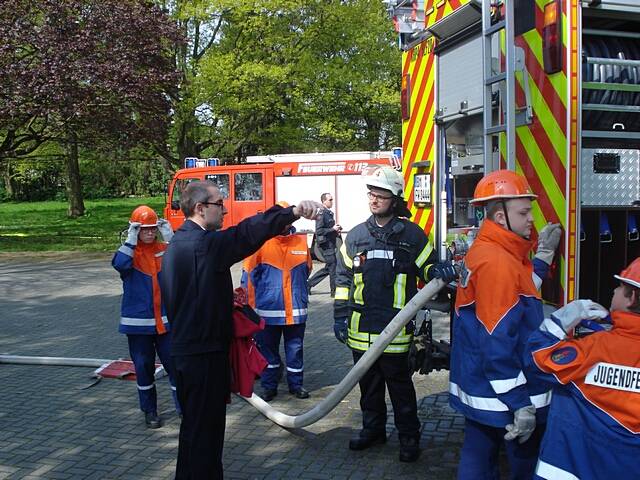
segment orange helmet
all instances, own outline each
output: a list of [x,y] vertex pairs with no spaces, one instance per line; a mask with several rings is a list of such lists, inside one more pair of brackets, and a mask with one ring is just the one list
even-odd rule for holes
[[130,223],[136,222],[140,223],[142,228],[147,227],[156,227],[158,224],[158,217],[154,210],[147,206],[143,205],[136,208],[132,213],[130,219]]
[[521,175],[509,170],[498,170],[488,174],[479,181],[475,189],[473,198],[470,203],[476,205],[483,205],[490,200],[503,199],[524,198],[535,199],[538,197],[532,191],[526,179]]
[[275,204],[284,208],[287,208],[291,205],[288,202],[284,201],[279,201]]
[[631,262],[619,275],[614,275],[615,278],[636,288],[640,288],[640,257]]

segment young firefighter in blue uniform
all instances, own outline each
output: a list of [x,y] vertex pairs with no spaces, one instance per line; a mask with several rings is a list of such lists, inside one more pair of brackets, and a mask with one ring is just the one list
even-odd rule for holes
[[[277,394],[277,387],[281,370],[281,359],[279,353],[280,337],[284,338],[287,380],[290,393],[301,399],[309,398],[309,393],[303,386],[303,342],[306,323],[308,302],[307,281],[312,265],[310,254],[307,245],[306,235],[295,235],[295,228],[291,225],[287,225],[282,234],[269,240],[255,253],[244,261],[243,268],[242,285],[248,289],[249,303],[265,321],[265,329],[255,335],[258,346],[268,363],[267,367],[261,375],[262,397],[265,401],[271,401]],[[284,209],[290,206],[285,202],[277,202]]]
[[611,300],[611,319],[613,326],[609,331],[603,330],[581,338],[572,337],[573,329],[584,319],[604,319],[608,313],[603,307],[588,300],[575,300],[552,314],[529,339],[526,358],[530,377],[534,376],[554,387],[547,428],[542,442],[535,479],[640,479],[640,456],[640,259],[636,259],[616,277],[620,282]]
[[123,294],[119,332],[127,335],[130,355],[135,367],[140,406],[145,415],[146,425],[150,428],[160,428],[161,420],[157,412],[157,396],[154,377],[156,352],[168,374],[176,409],[180,413],[175,390],[175,383],[169,351],[170,341],[169,326],[162,302],[158,278],[161,274],[161,261],[168,244],[155,239],[159,230],[165,242],[169,242],[173,234],[171,227],[165,219],[158,219],[157,215],[149,206],[140,206],[132,212],[126,241],[113,256],[112,265],[118,271],[123,282]]
[[485,207],[486,216],[464,262],[457,291],[453,332],[450,380],[450,405],[465,416],[465,435],[457,479],[498,479],[498,452],[504,442],[513,479],[532,479],[551,394],[549,387],[526,377],[523,367],[524,346],[531,332],[537,329],[543,320],[542,306],[538,290],[552,260],[561,235],[560,225],[548,225],[540,232],[537,251],[533,262],[528,259],[535,245],[531,237],[533,224],[532,201],[536,198],[524,177],[508,170],[498,170],[485,176],[477,185],[472,204]]
[[[402,174],[385,165],[364,173],[372,216],[367,221],[356,226],[349,232],[338,256],[337,281],[334,312],[334,332],[338,340],[351,347],[355,364],[361,358],[395,316],[416,293],[418,279],[429,280],[435,276],[448,282],[455,278],[455,270],[451,264],[433,264],[436,256],[425,232],[417,225],[405,219],[411,215],[403,199],[404,181]],[[411,321],[388,346],[359,382],[361,394],[360,406],[363,414],[363,427],[358,436],[349,442],[350,450],[361,450],[386,441],[387,408],[385,398],[385,385],[389,392],[400,442],[399,460],[405,462],[415,462],[420,454],[420,423],[417,416],[416,396],[408,361],[408,354],[415,326]]]

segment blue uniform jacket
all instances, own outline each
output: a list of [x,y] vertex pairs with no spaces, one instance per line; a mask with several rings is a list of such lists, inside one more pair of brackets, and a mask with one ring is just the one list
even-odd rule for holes
[[543,320],[542,306],[537,290],[548,269],[547,264],[537,259],[532,263],[528,257],[534,243],[486,219],[466,258],[457,293],[453,330],[450,382],[450,405],[468,418],[482,424],[502,428],[513,422],[513,411],[532,404],[537,408],[537,420],[544,423],[551,398],[551,389],[541,382],[529,379],[523,369],[523,359],[526,341],[531,333],[538,328]]
[[242,284],[248,291],[249,303],[265,321],[267,325],[292,325],[306,322],[308,301],[307,281],[311,268],[311,260],[306,241],[306,235],[300,235],[291,234],[276,237],[266,242],[260,250],[245,260]]
[[142,244],[135,246],[126,243],[118,249],[112,260],[112,265],[120,274],[123,284],[123,295],[121,307],[121,317],[119,327],[119,333],[151,335],[165,333],[170,329],[160,293],[159,280],[161,276],[161,264],[163,255],[168,245],[160,242],[155,242],[151,244]]

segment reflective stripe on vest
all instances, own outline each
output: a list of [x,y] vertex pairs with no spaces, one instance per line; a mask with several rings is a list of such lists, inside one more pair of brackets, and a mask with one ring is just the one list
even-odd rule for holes
[[396,275],[394,285],[394,294],[393,307],[397,309],[401,309],[405,306],[406,296],[406,289],[407,273],[401,273]]
[[[353,311],[349,325],[347,345],[351,348],[362,351],[367,351],[380,335],[373,333],[359,331],[359,325],[361,316],[360,312]],[[404,327],[402,330],[385,349],[383,353],[404,353],[408,352],[412,339],[412,335],[407,333]]]
[[354,302],[361,305],[364,305],[363,294],[364,285],[362,273],[354,273],[354,287],[355,285],[354,294]]

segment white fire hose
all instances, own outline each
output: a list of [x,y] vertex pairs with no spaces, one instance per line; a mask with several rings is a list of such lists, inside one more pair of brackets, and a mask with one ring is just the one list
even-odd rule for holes
[[[434,279],[418,292],[392,320],[385,328],[373,344],[329,395],[305,413],[295,416],[288,415],[278,411],[254,393],[251,398],[241,397],[252,405],[266,417],[275,423],[285,428],[300,428],[311,425],[325,416],[339,404],[354,387],[388,345],[408,322],[413,319],[420,308],[446,285],[441,279]],[[0,355],[0,363],[13,364],[42,365],[91,367],[99,367],[112,361],[108,359],[24,356],[10,355]]]
[[254,393],[250,398],[241,397],[251,404],[266,417],[275,423],[285,428],[299,428],[311,425],[325,416],[339,404],[354,387],[371,366],[383,352],[387,346],[410,320],[414,318],[420,308],[446,285],[441,279],[434,279],[418,292],[392,320],[385,328],[377,339],[330,394],[308,411],[300,415],[294,416],[288,415],[278,411]]

